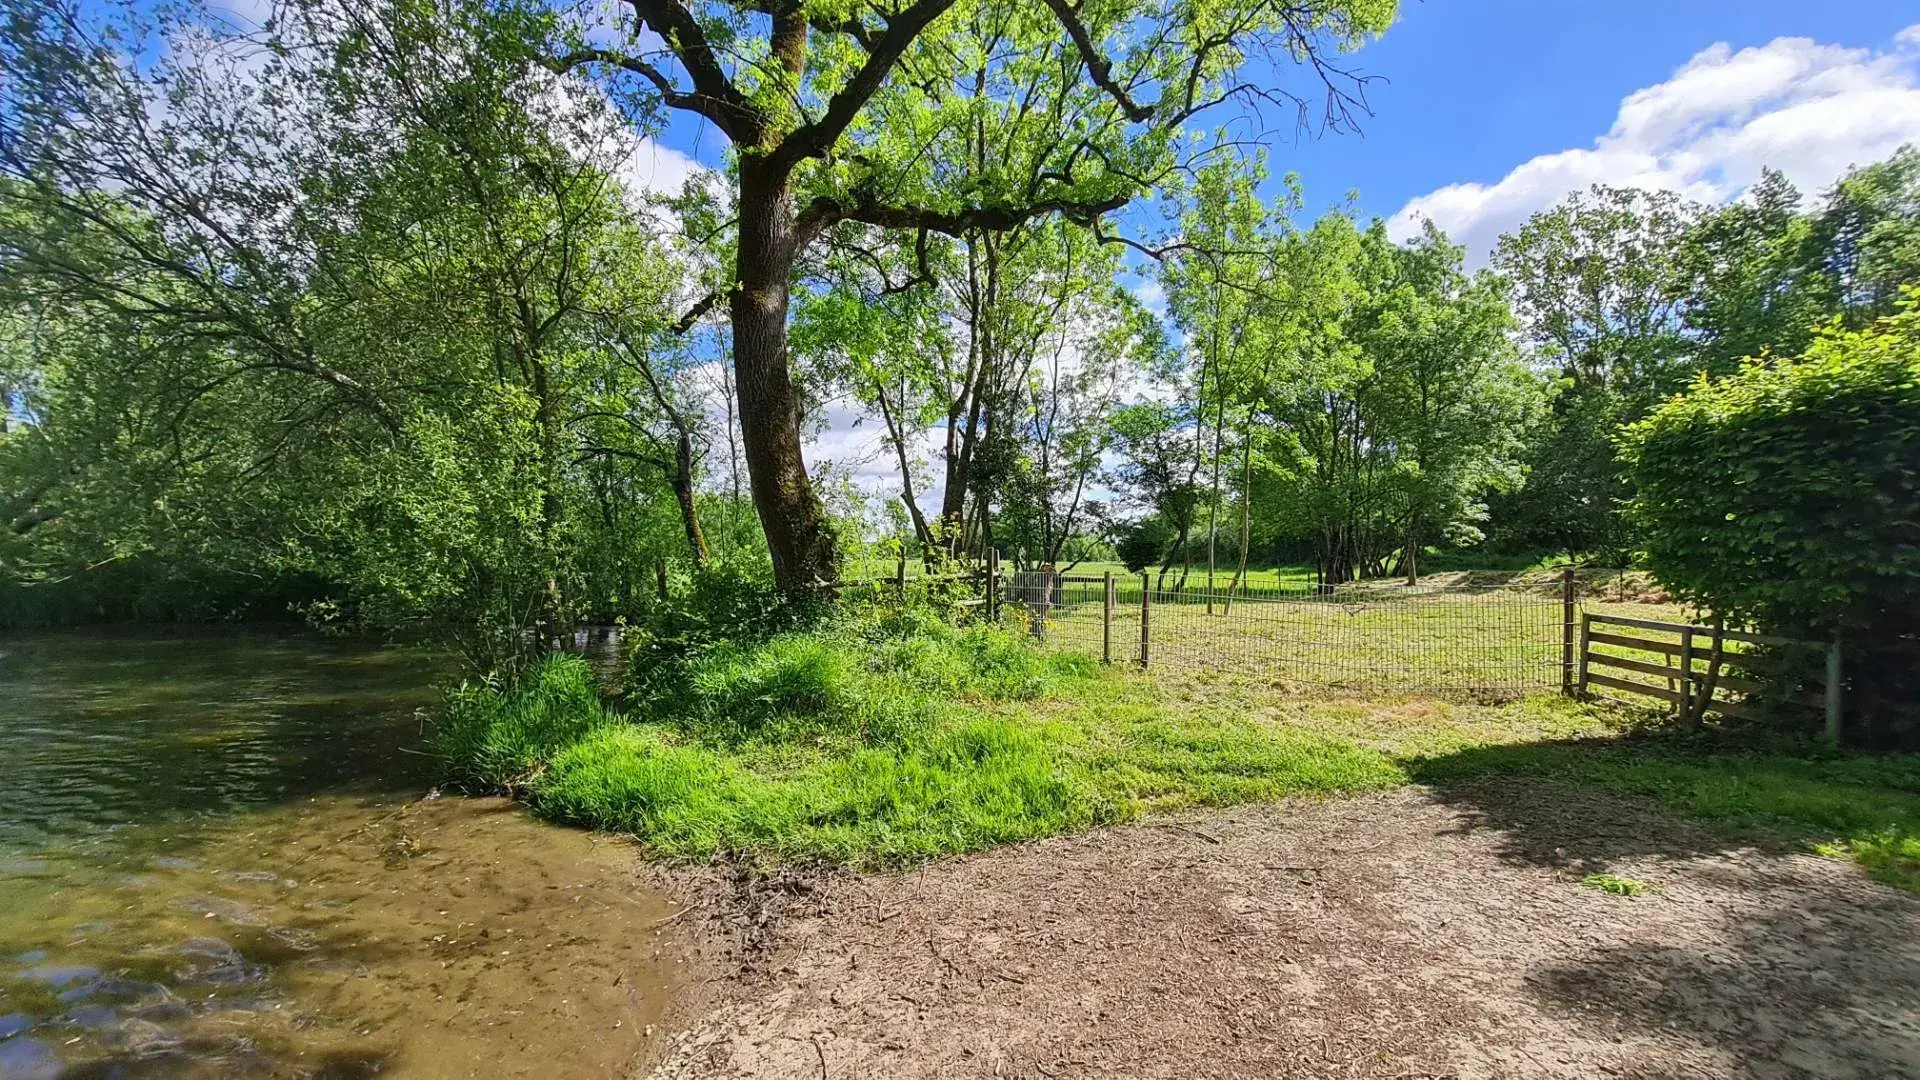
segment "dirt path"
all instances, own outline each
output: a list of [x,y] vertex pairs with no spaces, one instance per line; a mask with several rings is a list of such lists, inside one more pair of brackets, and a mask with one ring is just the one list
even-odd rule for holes
[[[1726,847],[1709,835],[1639,805],[1533,786],[1436,795],[1414,792],[1226,811],[1027,844],[932,865],[902,877],[836,878],[770,899],[754,890],[719,911],[745,962],[698,1024],[673,1036],[654,1077],[1195,1077],[1920,1076],[1920,901],[1868,881],[1852,866],[1803,854]],[[1659,885],[1658,893],[1633,899],[1582,888],[1581,875],[1601,870]]]

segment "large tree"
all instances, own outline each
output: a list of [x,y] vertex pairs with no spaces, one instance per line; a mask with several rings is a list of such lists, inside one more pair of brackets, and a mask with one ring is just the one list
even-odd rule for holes
[[1357,84],[1327,61],[1327,54],[1387,28],[1398,0],[1195,0],[1172,5],[1129,0],[909,0],[704,0],[628,0],[619,46],[582,32],[554,49],[557,69],[598,69],[639,95],[641,109],[678,109],[724,135],[732,146],[738,231],[727,297],[743,443],[753,495],[781,586],[793,591],[836,577],[834,540],[802,457],[800,391],[788,362],[788,311],[797,263],[810,244],[840,223],[953,235],[1004,230],[1054,214],[1092,227],[1187,164],[1186,123],[1219,106],[1306,103],[1273,87],[1268,65],[1280,57],[1307,65],[1322,80],[1330,120],[1344,120]]
[[569,98],[536,59],[537,25],[475,2],[283,9],[277,50],[218,36],[188,14],[83,13],[49,0],[0,0],[10,30],[0,50],[0,291],[13,325],[0,324],[0,369],[30,421],[0,448],[0,514],[26,547],[5,566],[7,584],[84,583],[139,564],[161,579],[201,566],[236,576],[298,572],[372,624],[424,623],[458,632],[481,661],[521,647],[521,630],[625,613],[658,552],[706,547],[694,500],[700,416],[678,350],[664,348],[679,268],[625,202],[599,135],[625,137],[623,125],[588,98]]

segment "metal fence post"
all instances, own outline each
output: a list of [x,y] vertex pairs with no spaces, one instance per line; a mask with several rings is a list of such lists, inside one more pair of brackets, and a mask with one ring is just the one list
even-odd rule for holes
[[1141,572],[1142,592],[1141,608],[1140,653],[1139,659],[1142,669],[1150,665],[1150,616],[1151,586],[1148,572],[1144,570]]
[[1104,576],[1103,585],[1103,663],[1112,664],[1112,633],[1116,599],[1115,579],[1112,571],[1107,571]]
[[1562,580],[1562,650],[1561,679],[1562,693],[1569,696],[1574,693],[1575,573],[1574,567],[1570,565],[1563,569]]
[[1832,643],[1828,646],[1826,658],[1825,714],[1826,738],[1837,744],[1840,740],[1842,728],[1843,698],[1841,639],[1837,634]]

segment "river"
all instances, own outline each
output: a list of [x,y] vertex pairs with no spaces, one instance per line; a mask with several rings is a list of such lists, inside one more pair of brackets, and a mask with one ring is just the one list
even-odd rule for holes
[[687,968],[671,919],[677,908],[640,884],[638,854],[624,841],[540,824],[504,800],[438,797],[421,739],[436,685],[450,670],[431,652],[257,632],[14,635],[0,640],[0,1078],[55,1077],[617,1076],[646,1052]]

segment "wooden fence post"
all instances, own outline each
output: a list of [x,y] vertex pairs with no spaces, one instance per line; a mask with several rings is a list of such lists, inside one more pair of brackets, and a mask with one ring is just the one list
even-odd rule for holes
[[1591,648],[1589,637],[1591,624],[1591,613],[1582,613],[1578,657],[1578,674],[1576,692],[1578,697],[1585,698],[1588,692],[1589,653]]
[[1039,583],[1039,594],[1037,598],[1024,598],[1029,614],[1031,636],[1038,640],[1044,640],[1046,633],[1046,624],[1051,615],[1053,593],[1056,571],[1050,566],[1037,571]]
[[1116,601],[1116,591],[1114,575],[1110,570],[1104,574],[1103,589],[1103,663],[1111,665],[1112,661],[1112,632]]
[[[1680,673],[1678,681],[1678,691],[1677,712],[1681,724],[1691,724],[1696,716],[1692,694],[1693,634],[1690,626],[1681,633],[1681,649],[1679,661]],[[1669,680],[1669,685],[1673,686],[1673,680]]]
[[1141,573],[1142,591],[1141,609],[1140,652],[1139,660],[1142,668],[1148,667],[1150,663],[1150,616],[1151,586],[1149,573],[1143,569]]
[[985,597],[988,622],[997,622],[999,613],[998,580],[999,575],[997,549],[989,547],[987,552]]
[[1843,699],[1841,642],[1837,633],[1832,643],[1828,646],[1826,658],[1825,713],[1826,739],[1836,744],[1840,741],[1842,730]]
[[1575,575],[1574,567],[1570,565],[1563,569],[1562,580],[1562,648],[1561,679],[1562,693],[1569,696],[1574,693]]

